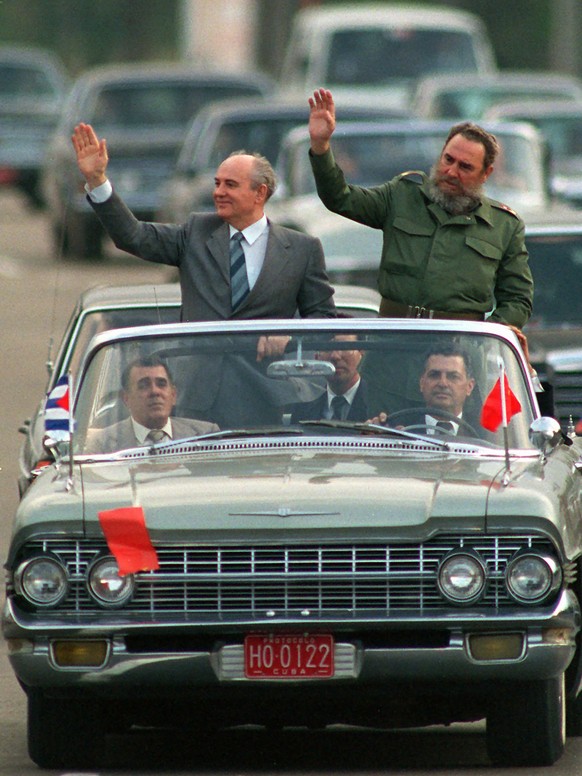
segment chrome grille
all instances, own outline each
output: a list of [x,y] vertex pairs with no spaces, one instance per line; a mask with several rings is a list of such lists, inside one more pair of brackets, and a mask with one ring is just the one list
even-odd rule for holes
[[[397,613],[421,614],[447,606],[438,592],[436,578],[439,563],[449,551],[461,547],[478,552],[486,565],[489,579],[486,596],[478,606],[500,608],[516,605],[507,595],[503,581],[507,562],[519,548],[530,547],[552,552],[553,548],[545,538],[532,536],[480,537],[449,535],[432,539],[423,543],[392,544],[374,543],[347,544],[227,546],[189,545],[178,547],[156,546],[160,567],[159,571],[138,573],[135,596],[119,613],[157,616],[162,614],[191,615],[203,620],[222,616],[251,618],[264,616],[271,610],[279,616],[295,616],[307,609],[312,616],[386,616]],[[105,543],[76,540],[52,539],[27,545],[26,554],[49,551],[59,556],[68,569],[71,581],[69,595],[57,609],[43,611],[43,618],[71,613],[76,614],[102,611],[88,594],[85,581],[88,568],[97,556],[108,553]]]

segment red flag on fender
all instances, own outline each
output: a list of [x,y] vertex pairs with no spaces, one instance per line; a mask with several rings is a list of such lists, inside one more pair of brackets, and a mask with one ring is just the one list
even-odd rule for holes
[[151,542],[145,522],[145,515],[142,507],[126,507],[98,512],[99,520],[110,550],[117,561],[120,575],[122,576],[140,571],[158,570],[159,566],[157,554]]
[[481,425],[486,429],[493,432],[497,431],[501,424],[507,425],[512,416],[520,412],[522,408],[520,402],[512,391],[504,374],[503,379],[505,390],[505,417],[504,419],[501,385],[501,376],[496,382],[493,388],[485,400],[481,412]]

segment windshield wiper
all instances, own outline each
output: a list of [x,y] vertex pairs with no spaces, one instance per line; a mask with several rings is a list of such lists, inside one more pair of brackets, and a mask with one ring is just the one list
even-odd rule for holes
[[448,443],[434,438],[396,428],[392,428],[375,423],[320,419],[322,420],[303,420],[299,421],[300,425],[305,425],[355,431],[359,433],[369,433],[384,436],[394,436],[414,440],[420,440],[439,448],[447,450],[450,449]]
[[179,439],[162,441],[151,445],[150,448],[166,449],[183,444],[188,443],[243,437],[254,437],[280,435],[302,435],[304,432],[300,429],[278,426],[249,429],[227,429]]

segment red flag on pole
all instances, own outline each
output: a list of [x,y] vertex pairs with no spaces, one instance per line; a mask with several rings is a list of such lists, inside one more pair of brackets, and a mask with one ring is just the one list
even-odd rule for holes
[[[495,433],[502,423],[506,426],[512,416],[520,412],[522,408],[519,401],[509,386],[504,371],[501,376],[496,382],[493,388],[485,400],[481,412],[481,425],[486,429]],[[505,388],[503,395],[501,388],[502,380]]]
[[97,514],[110,550],[117,560],[120,575],[122,576],[140,571],[157,570],[159,566],[157,554],[151,542],[145,522],[143,507],[135,506],[102,511]]

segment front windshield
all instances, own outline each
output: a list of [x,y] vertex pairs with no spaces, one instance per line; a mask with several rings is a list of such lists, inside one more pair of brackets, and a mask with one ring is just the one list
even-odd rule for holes
[[283,138],[294,128],[306,122],[305,117],[272,116],[262,119],[232,121],[223,123],[215,134],[209,147],[208,139],[202,134],[192,156],[188,161],[193,169],[198,171],[202,169],[214,171],[227,156],[236,151],[244,149],[260,153],[275,164],[277,159]]
[[185,128],[192,117],[202,107],[212,100],[257,96],[258,89],[252,86],[214,82],[200,83],[176,82],[163,81],[154,83],[117,84],[103,88],[97,97],[92,122],[102,130],[106,127],[124,129],[134,127]]
[[509,103],[525,100],[535,100],[541,102],[553,100],[571,100],[575,97],[571,89],[550,85],[518,85],[502,84],[486,86],[473,84],[464,88],[457,85],[453,87],[444,89],[436,98],[431,113],[435,117],[463,120],[479,121],[489,109],[500,103]]
[[[528,427],[534,417],[520,361],[511,347],[497,337],[427,329],[415,330],[389,329],[361,320],[348,324],[271,333],[270,343],[280,354],[257,361],[261,334],[245,332],[177,334],[178,327],[171,327],[172,336],[131,338],[108,344],[97,351],[81,381],[76,412],[75,449],[79,453],[111,453],[119,450],[203,435],[253,436],[264,434],[294,434],[298,436],[351,436],[390,435],[390,429],[431,438],[430,450],[439,442],[462,441],[503,448],[501,423],[484,422],[480,411],[499,378],[501,365],[517,404],[509,407],[508,441],[511,447],[529,448]],[[154,438],[147,435],[152,428],[164,433]],[[371,431],[367,421],[385,425]]]
[[530,267],[535,280],[534,291],[533,315],[528,323],[528,330],[547,326],[567,328],[582,325],[582,307],[580,303],[579,284],[582,271],[582,234],[571,234],[564,230],[553,234],[526,236]]
[[46,70],[40,65],[29,65],[17,63],[2,62],[0,66],[0,95],[4,98],[12,99],[17,98],[42,98],[56,99],[61,97],[60,93],[52,77],[52,73]]
[[477,67],[471,35],[465,32],[449,31],[437,29],[381,28],[363,27],[359,29],[339,30],[334,33],[331,39],[327,70],[322,80],[329,85],[379,85],[389,83],[395,79],[416,79],[427,74],[474,71]]
[[560,165],[560,162],[567,162],[573,157],[582,157],[582,113],[573,116],[559,115],[533,118],[526,115],[516,119],[522,121],[529,121],[539,129],[547,140],[551,153],[552,166],[567,174],[568,170],[567,164]]

